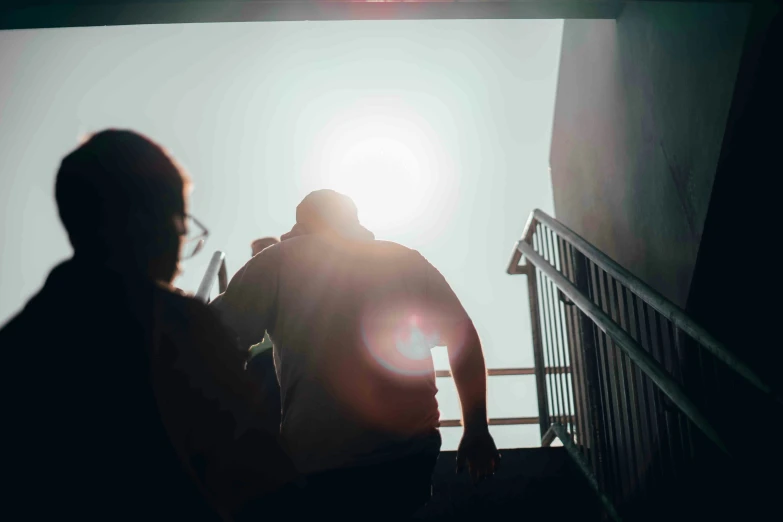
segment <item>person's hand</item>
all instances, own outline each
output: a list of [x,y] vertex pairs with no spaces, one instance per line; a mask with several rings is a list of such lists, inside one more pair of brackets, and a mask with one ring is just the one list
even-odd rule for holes
[[486,427],[473,430],[465,430],[457,452],[457,467],[456,472],[460,473],[466,466],[473,482],[476,483],[485,478],[494,474],[498,467],[500,459],[500,455],[497,449],[493,439]]

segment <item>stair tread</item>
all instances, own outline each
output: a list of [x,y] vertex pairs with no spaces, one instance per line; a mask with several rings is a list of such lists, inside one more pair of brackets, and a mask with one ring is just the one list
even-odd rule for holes
[[582,520],[597,520],[599,511],[597,500],[563,448],[526,448],[501,451],[502,464],[495,476],[476,485],[472,484],[466,472],[456,476],[454,470],[456,452],[442,452],[435,469],[433,480],[433,496],[429,504],[418,513],[416,518],[428,520],[445,519],[452,520],[483,519],[512,516],[524,516],[532,519],[544,517],[550,522],[553,518],[566,520],[577,516]]

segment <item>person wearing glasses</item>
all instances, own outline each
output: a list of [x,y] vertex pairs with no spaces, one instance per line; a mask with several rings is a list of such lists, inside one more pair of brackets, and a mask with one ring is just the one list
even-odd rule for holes
[[188,177],[172,157],[160,146],[132,130],[106,130],[93,135],[61,161],[55,184],[55,197],[60,217],[73,248],[73,256],[53,269],[39,292],[0,331],[0,345],[3,353],[2,382],[4,502],[0,512],[4,519],[155,520],[224,520],[241,516],[294,475],[293,468],[282,451],[272,451],[277,440],[266,433],[260,420],[265,414],[255,385],[243,369],[244,360],[234,346],[235,340],[205,304],[171,290],[181,260],[202,250],[209,232],[188,213]]

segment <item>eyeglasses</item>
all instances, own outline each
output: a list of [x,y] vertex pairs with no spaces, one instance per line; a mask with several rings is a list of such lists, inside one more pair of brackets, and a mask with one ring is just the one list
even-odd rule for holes
[[208,231],[196,218],[189,214],[184,214],[185,234],[185,238],[182,247],[180,259],[185,260],[194,257],[197,253],[201,251],[209,235]]

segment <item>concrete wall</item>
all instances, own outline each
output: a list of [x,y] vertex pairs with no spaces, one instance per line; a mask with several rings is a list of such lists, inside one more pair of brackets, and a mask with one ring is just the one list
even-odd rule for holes
[[628,3],[617,20],[569,20],[565,22],[550,158],[556,217],[680,306],[685,306],[702,232],[743,47],[750,9],[746,4],[635,3]]

